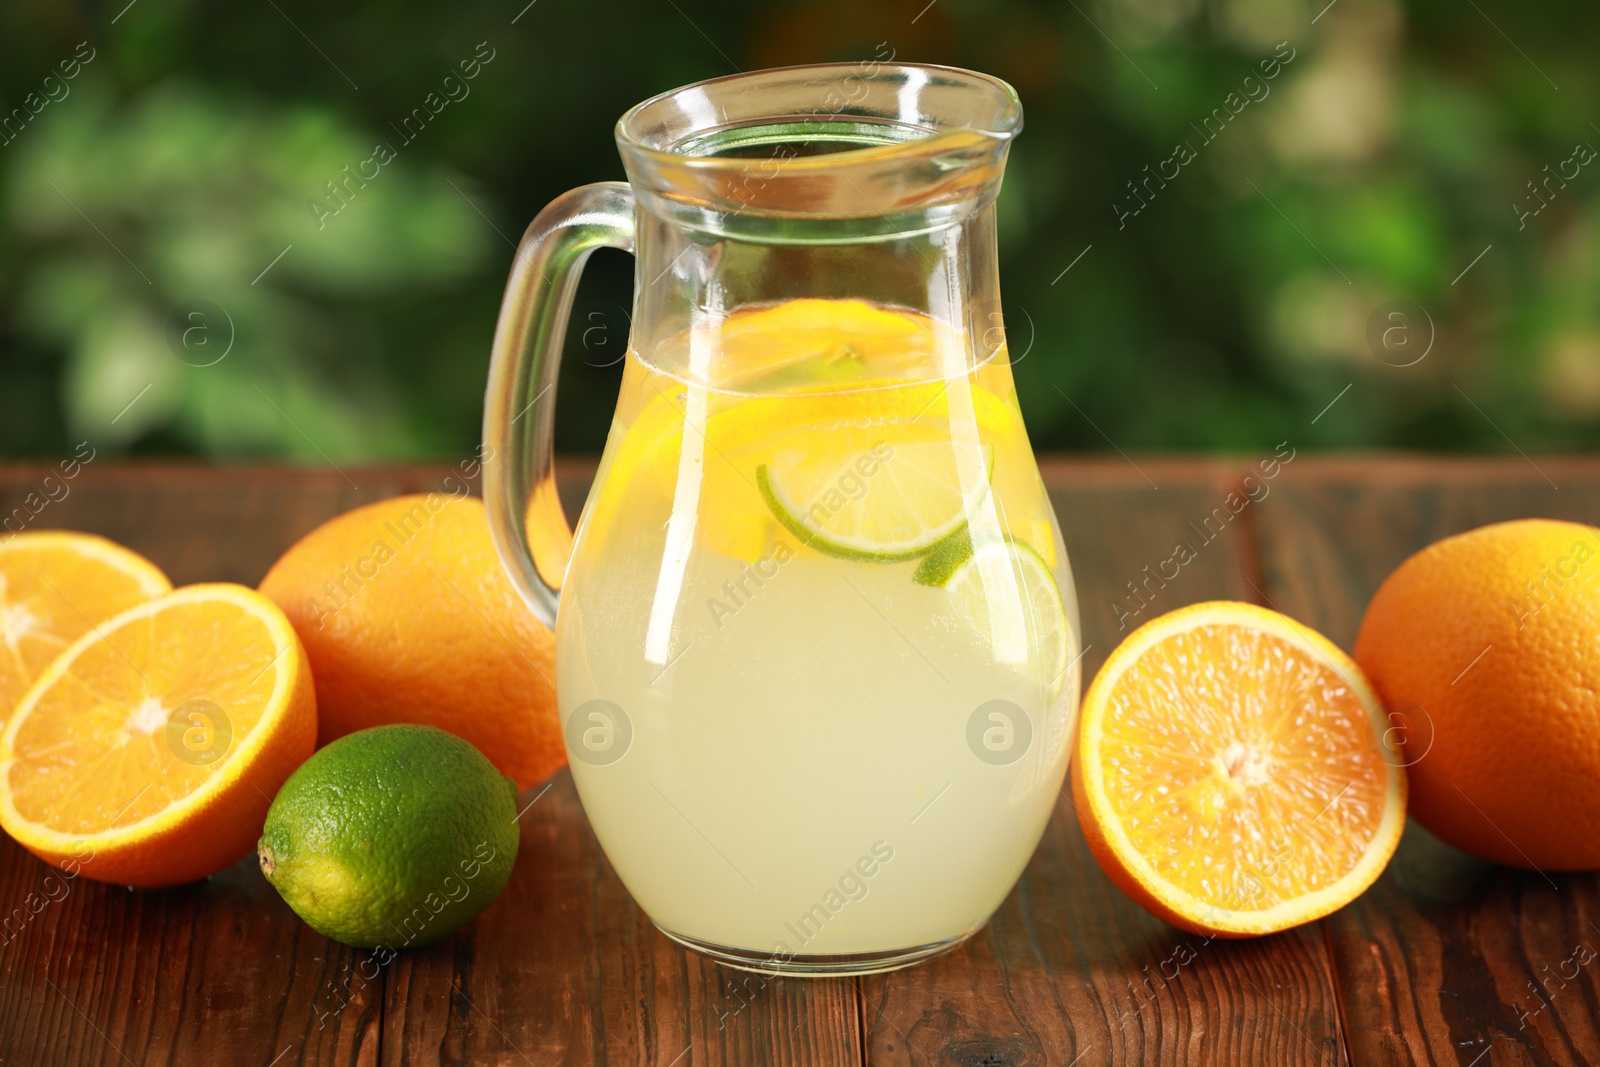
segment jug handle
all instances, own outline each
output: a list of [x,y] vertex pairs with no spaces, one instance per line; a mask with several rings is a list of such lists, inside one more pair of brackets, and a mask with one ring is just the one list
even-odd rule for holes
[[555,390],[567,324],[582,267],[595,248],[611,247],[633,252],[635,197],[627,183],[609,182],[578,187],[551,202],[527,227],[516,253],[504,295],[494,337],[485,406],[482,488],[492,540],[509,578],[537,618],[554,630],[560,591],[571,547],[572,532],[555,491],[552,442]]

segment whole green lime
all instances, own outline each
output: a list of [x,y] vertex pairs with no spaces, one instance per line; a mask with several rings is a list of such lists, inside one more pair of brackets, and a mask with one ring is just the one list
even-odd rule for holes
[[318,751],[288,779],[271,805],[257,850],[262,872],[293,910],[320,934],[352,946],[394,950],[428,944],[470,921],[500,893],[510,876],[519,842],[515,787],[471,744],[443,730],[423,725],[387,725],[349,734]]

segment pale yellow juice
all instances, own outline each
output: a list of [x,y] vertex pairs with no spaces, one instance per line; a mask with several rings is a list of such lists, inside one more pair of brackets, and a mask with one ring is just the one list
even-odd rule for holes
[[971,933],[996,909],[1025,866],[1060,793],[1080,685],[1077,611],[1064,549],[1019,416],[1005,351],[969,352],[963,339],[914,314],[848,301],[796,301],[734,314],[720,328],[629,359],[598,483],[580,524],[558,619],[557,683],[574,775],[586,812],[613,866],[650,919],[672,935],[753,957],[788,958],[887,952],[941,944]]

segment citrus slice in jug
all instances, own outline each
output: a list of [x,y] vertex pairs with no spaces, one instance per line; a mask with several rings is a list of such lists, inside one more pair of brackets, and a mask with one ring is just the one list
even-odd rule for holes
[[276,790],[314,750],[316,731],[315,695],[305,654],[286,616],[268,599],[240,585],[192,585],[126,610],[80,637],[49,666],[20,701],[0,738],[0,826],[37,857],[96,879],[137,886],[172,885],[205,877],[252,851]]
[[[948,328],[918,314],[851,300],[801,300],[740,310],[711,330],[698,332],[700,375],[692,382],[637,359],[630,360],[591,527],[604,527],[629,493],[654,492],[673,498],[675,515],[693,502],[696,540],[716,552],[749,562],[772,550],[780,525],[822,552],[858,560],[914,559],[956,528],[986,486],[954,461],[958,452],[989,467],[992,455],[1026,447],[1019,416],[1012,401],[980,386],[972,375],[944,376],[946,362],[965,364],[963,341]],[[865,495],[827,508],[830,524],[809,514],[832,492],[860,494],[861,467],[878,469],[875,451],[900,457],[883,468],[899,470]],[[651,355],[662,364],[683,370],[689,363],[687,333]],[[899,507],[889,498],[903,489]]]
[[757,484],[771,514],[804,544],[827,555],[850,560],[885,562],[919,559],[958,530],[988,490],[992,451],[987,444],[964,451],[947,441],[916,441],[890,444],[887,435],[860,450],[824,448],[779,451],[756,469]]
[[1168,613],[1139,628],[1112,653],[1084,698],[1071,778],[1078,817],[1092,852],[1114,882],[1151,913],[1175,926],[1209,936],[1238,937],[1276,932],[1322,917],[1356,898],[1380,875],[1398,843],[1405,820],[1406,783],[1400,760],[1388,745],[1385,713],[1359,666],[1328,640],[1275,611],[1244,603],[1206,602]]
[[1060,689],[1072,658],[1072,637],[1064,601],[1054,574],[1039,553],[1030,545],[1015,538],[986,544],[974,552],[969,537],[959,533],[928,555],[913,577],[917,583],[946,588],[963,618],[978,631],[987,634],[996,662],[1014,664],[1038,681],[1052,699]]
[[801,298],[739,311],[726,319],[717,334],[717,354],[710,369],[713,384],[721,389],[757,395],[813,389],[834,389],[864,380],[906,379],[926,374],[936,355],[936,343],[952,347],[959,343],[954,331],[917,312],[876,306],[861,300]]

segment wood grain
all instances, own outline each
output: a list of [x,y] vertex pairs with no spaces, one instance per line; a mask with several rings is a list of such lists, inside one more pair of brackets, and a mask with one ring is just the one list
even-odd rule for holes
[[[1210,941],[1178,932],[1142,912],[1103,875],[1084,843],[1069,794],[1064,794],[1024,877],[984,930],[960,950],[922,966],[862,980],[870,1064],[1092,1065],[1117,1063],[1330,1064],[1343,1062],[1343,1047],[1329,962],[1318,930],[1309,928],[1247,942]],[[1255,599],[1248,579],[1255,568],[1249,508],[1226,524],[1204,525],[1236,484],[1226,469],[1193,464],[1177,468],[1141,462],[1137,469],[1098,462],[1080,477],[1074,464],[1055,463],[1045,466],[1077,583],[1086,643],[1087,677],[1130,629],[1166,611],[1207,598]],[[1140,584],[1183,541],[1196,555],[1166,586]],[[1130,580],[1145,594],[1129,593]]]
[[472,925],[421,951],[406,953],[393,964],[384,1013],[383,1062],[394,1065],[499,1063],[560,1064],[621,1063],[666,1067],[713,1064],[850,1064],[859,1062],[854,987],[846,980],[776,980],[721,967],[665,938],[631,900],[589,830],[569,774],[563,770],[548,786],[525,795],[522,843],[510,885]]
[[[1339,986],[1352,1062],[1364,1064],[1488,1063],[1589,1064],[1600,1062],[1600,968],[1567,963],[1580,945],[1600,953],[1600,880],[1593,874],[1540,874],[1488,866],[1442,843],[1412,822],[1389,869],[1366,895],[1324,922]],[[1600,466],[1594,462],[1539,459],[1537,468],[1520,461],[1358,463],[1339,461],[1298,463],[1257,515],[1266,586],[1277,607],[1317,628],[1350,649],[1365,605],[1384,577],[1407,556],[1436,539],[1491,522],[1534,516],[1600,521]]]
[[[723,968],[682,950],[653,929],[605,862],[565,773],[524,797],[522,846],[511,885],[472,926],[385,966],[313,934],[285,907],[248,860],[200,884],[147,893],[63,878],[0,835],[0,1064],[288,1064],[646,1063],[667,1067],[720,1063],[851,1064],[1345,1063],[1600,1063],[1600,967],[1557,981],[1577,944],[1600,948],[1600,881],[1593,875],[1540,875],[1486,867],[1410,827],[1394,864],[1369,894],[1321,924],[1257,941],[1207,943],[1153,921],[1111,885],[1091,859],[1064,796],[1024,877],[985,930],[959,951],[915,969],[853,981],[765,980]],[[1235,462],[1048,460],[1042,466],[1066,534],[1080,593],[1089,675],[1130,627],[1185,603],[1218,596],[1272,602],[1348,647],[1369,594],[1403,556],[1435,538],[1482,523],[1529,514],[1600,520],[1600,460],[1458,461],[1299,458],[1214,539],[1200,531],[1245,468]],[[282,550],[321,521],[363,501],[410,491],[447,491],[460,465],[335,471],[114,464],[97,459],[29,523],[102,532],[150,556],[179,583],[222,579],[254,584]],[[0,464],[0,519],[40,492],[51,464]],[[1180,539],[1198,548],[1196,559],[1163,585],[1148,577]],[[576,515],[592,462],[561,465],[567,513]]]

